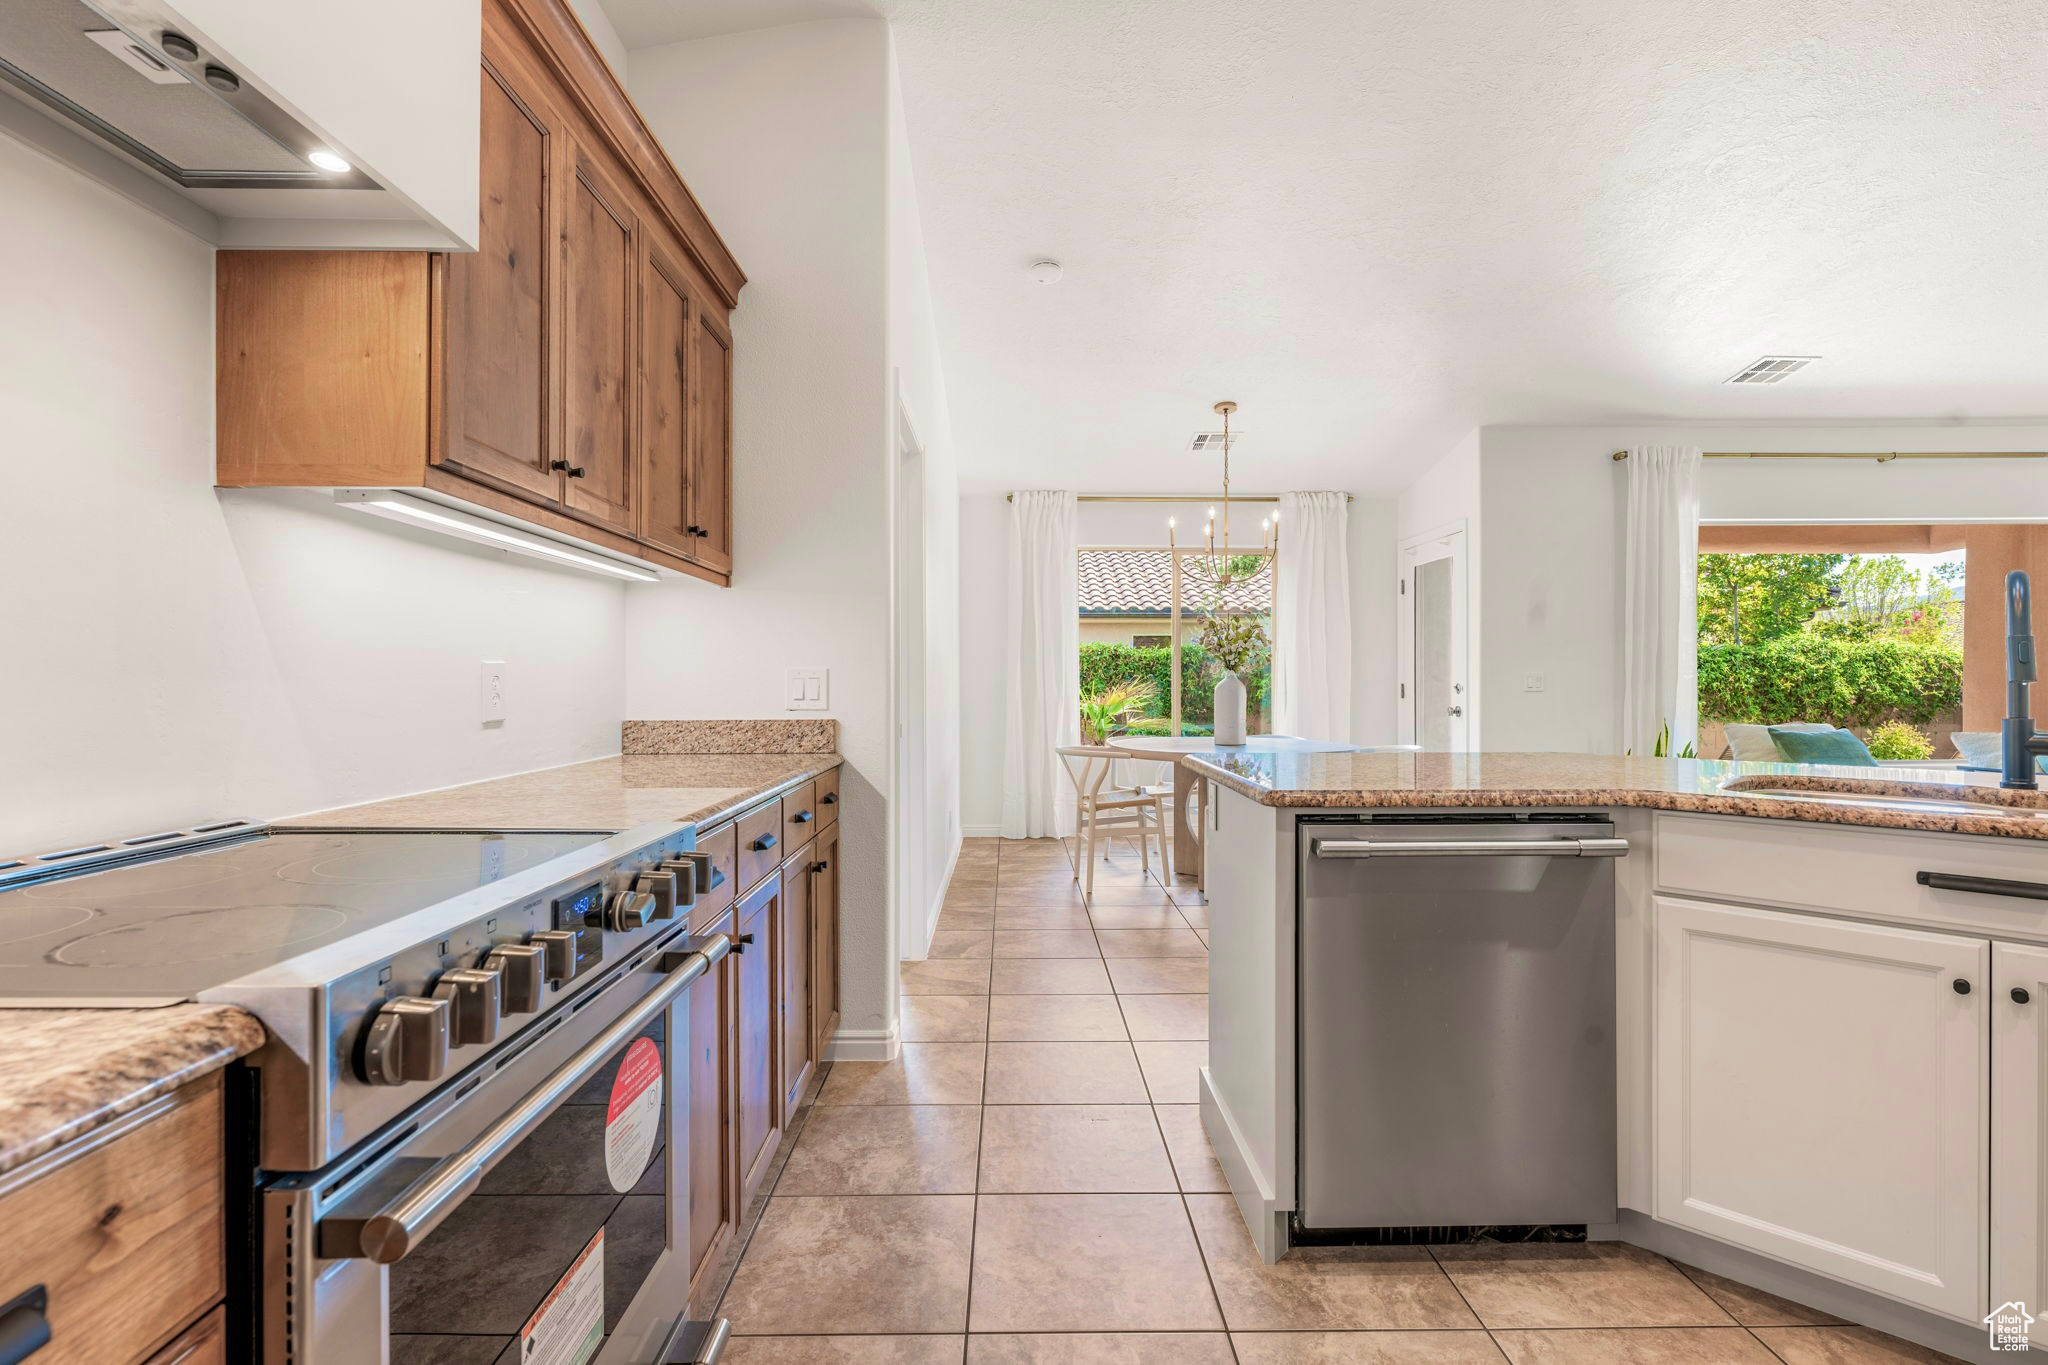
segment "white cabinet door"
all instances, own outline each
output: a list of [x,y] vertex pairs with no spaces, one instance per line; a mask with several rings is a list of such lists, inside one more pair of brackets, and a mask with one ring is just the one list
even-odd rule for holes
[[1993,944],[1991,1024],[1993,1115],[1992,1150],[1991,1305],[2020,1300],[2037,1316],[2030,1336],[2035,1346],[2048,1347],[2048,1240],[2048,1097],[2048,950],[2002,943]]
[[1988,940],[1659,897],[1656,902],[1655,1217],[1961,1320],[1976,1321],[1984,1311],[1989,1106],[1986,1011],[1990,993]]

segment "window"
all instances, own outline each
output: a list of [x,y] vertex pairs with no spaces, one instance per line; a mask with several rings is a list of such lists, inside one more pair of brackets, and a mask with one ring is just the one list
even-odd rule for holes
[[[1206,735],[1213,733],[1213,689],[1222,675],[1220,666],[1203,651],[1198,640],[1210,603],[1193,573],[1179,571],[1201,552],[1160,548],[1090,547],[1079,551],[1080,695],[1084,697],[1131,679],[1149,686],[1142,708],[1124,724],[1127,734]],[[1222,609],[1259,615],[1270,635],[1274,569],[1270,567],[1255,579],[1235,585]],[[1256,674],[1247,678],[1247,730],[1252,733],[1272,732],[1270,662]],[[1249,552],[1236,557],[1249,572],[1265,556]]]

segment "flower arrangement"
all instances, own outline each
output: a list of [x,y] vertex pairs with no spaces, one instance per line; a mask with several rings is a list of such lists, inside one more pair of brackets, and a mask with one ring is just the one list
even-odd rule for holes
[[1270,656],[1271,642],[1260,617],[1248,612],[1232,613],[1212,607],[1205,616],[1198,636],[1201,647],[1228,671],[1242,677],[1260,671]]

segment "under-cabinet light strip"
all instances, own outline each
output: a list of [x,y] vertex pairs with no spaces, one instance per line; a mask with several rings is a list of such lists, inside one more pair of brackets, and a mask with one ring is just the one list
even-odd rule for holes
[[650,583],[659,581],[659,574],[633,565],[573,549],[567,545],[389,490],[367,489],[336,489],[335,498],[340,505],[497,548],[619,578]]

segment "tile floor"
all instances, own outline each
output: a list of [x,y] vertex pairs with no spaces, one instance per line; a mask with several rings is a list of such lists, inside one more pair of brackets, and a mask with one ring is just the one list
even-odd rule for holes
[[1471,1365],[1654,1365],[1923,1365],[1946,1357],[1621,1244],[1299,1249],[1275,1267],[1259,1263],[1200,1127],[1195,1078],[1207,1052],[1207,907],[1189,883],[1162,887],[1125,854],[1098,870],[1092,907],[1073,886],[1066,849],[1056,841],[968,840],[949,890],[929,960],[902,969],[903,1057],[892,1063],[838,1063],[827,1071],[756,1221],[719,1308],[735,1325],[729,1365]]

